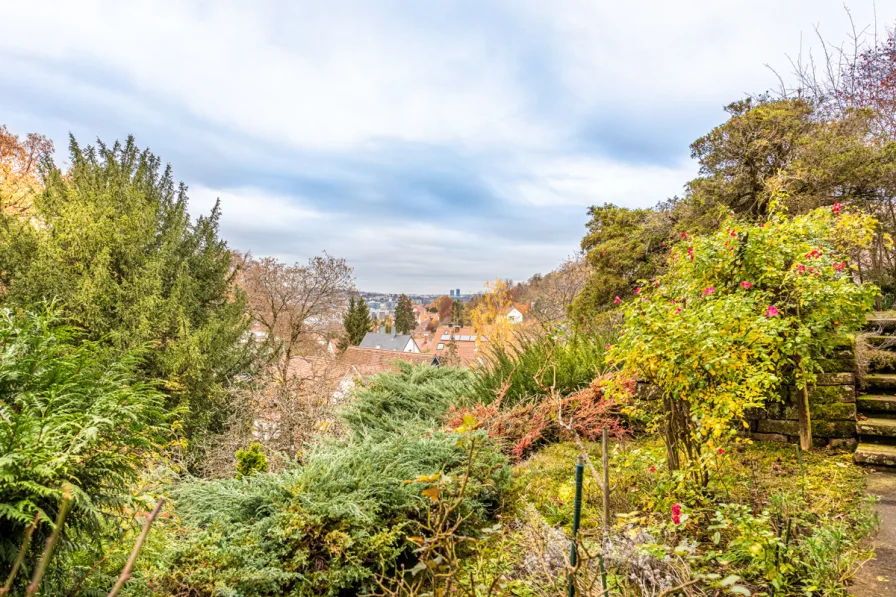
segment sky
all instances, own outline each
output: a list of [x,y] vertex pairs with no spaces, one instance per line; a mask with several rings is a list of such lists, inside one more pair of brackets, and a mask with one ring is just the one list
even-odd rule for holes
[[[851,24],[841,0],[666,1],[546,0],[360,1],[102,0],[0,0],[0,122],[16,133],[40,132],[55,141],[58,160],[64,163],[69,132],[83,144],[133,136],[173,167],[175,177],[189,185],[191,214],[199,216],[221,199],[221,234],[234,249],[301,262],[324,251],[349,261],[361,290],[422,293],[473,292],[495,277],[521,280],[552,269],[579,249],[590,205],[607,203],[646,208],[677,194],[698,172],[688,144],[726,120],[723,106],[748,94],[777,88],[777,77],[768,64],[787,77],[790,57],[819,51],[815,30],[834,43],[847,42]],[[896,2],[848,1],[853,21],[859,27],[896,25]]]

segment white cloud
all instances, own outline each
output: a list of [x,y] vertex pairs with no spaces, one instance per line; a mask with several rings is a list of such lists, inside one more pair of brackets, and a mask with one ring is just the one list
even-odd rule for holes
[[511,181],[501,192],[509,200],[518,199],[530,205],[545,206],[588,206],[601,203],[612,203],[618,205],[648,207],[675,194],[681,194],[683,182],[692,179],[696,174],[696,165],[690,161],[675,167],[628,164],[601,157],[581,156],[544,157],[533,162],[524,177]]
[[220,200],[222,213],[221,222],[222,227],[235,233],[248,232],[260,234],[290,232],[313,223],[318,227],[328,218],[327,214],[301,205],[300,201],[294,196],[276,195],[264,190],[248,188],[216,190],[205,187],[194,187],[189,190],[189,211],[194,218],[210,213],[216,201]]

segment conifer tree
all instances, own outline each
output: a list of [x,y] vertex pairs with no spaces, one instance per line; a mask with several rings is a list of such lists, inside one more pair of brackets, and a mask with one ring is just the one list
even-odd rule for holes
[[403,293],[399,299],[395,314],[395,328],[398,334],[410,334],[416,326],[412,304],[408,296]]
[[357,297],[353,296],[350,298],[349,309],[343,321],[346,332],[346,334],[340,347],[343,350],[349,346],[356,346],[360,344],[366,334],[370,331],[372,324],[369,308],[363,297]]
[[43,302],[53,302],[63,319],[85,331],[85,339],[97,341],[116,352],[143,350],[142,373],[146,379],[159,380],[170,410],[177,409],[188,437],[222,430],[227,414],[231,385],[246,377],[257,363],[253,342],[246,341],[249,324],[244,296],[233,282],[234,272],[230,251],[219,235],[220,206],[194,221],[188,212],[187,187],[174,181],[170,166],[163,167],[160,159],[128,138],[126,142],[82,148],[71,138],[68,168],[65,172],[45,157],[43,171],[43,191],[35,196],[29,219],[3,214],[0,219],[0,284],[3,288],[0,304],[28,310]]

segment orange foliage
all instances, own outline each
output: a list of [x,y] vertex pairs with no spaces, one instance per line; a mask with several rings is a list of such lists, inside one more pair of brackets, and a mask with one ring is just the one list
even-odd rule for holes
[[623,427],[614,401],[604,396],[603,388],[605,377],[594,379],[590,386],[566,397],[553,400],[546,398],[540,401],[520,404],[507,408],[501,408],[501,397],[489,404],[479,404],[470,408],[452,409],[449,413],[448,427],[456,427],[462,424],[466,414],[472,416],[491,438],[497,442],[514,461],[520,461],[540,445],[572,439],[568,425],[583,439],[593,441],[599,438],[605,426],[611,438],[619,438],[627,433]]

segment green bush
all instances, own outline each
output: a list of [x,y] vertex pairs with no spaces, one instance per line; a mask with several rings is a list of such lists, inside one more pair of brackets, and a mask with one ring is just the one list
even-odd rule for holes
[[473,377],[468,370],[450,367],[415,366],[401,362],[397,373],[380,374],[366,385],[357,389],[350,404],[340,413],[340,417],[353,436],[381,435],[394,433],[414,427],[431,428],[440,424],[450,406],[466,403],[473,390]]
[[130,489],[146,459],[161,436],[161,395],[146,384],[135,382],[137,359],[133,356],[110,360],[98,345],[90,342],[77,343],[78,335],[71,327],[61,326],[52,314],[15,314],[8,309],[0,310],[0,491],[0,569],[10,569],[27,526],[37,517],[38,525],[23,569],[17,579],[23,584],[47,537],[61,501],[63,484],[73,488],[73,508],[67,518],[63,538],[43,587],[51,592],[75,547],[84,551],[100,551],[105,529],[113,519],[118,519],[132,499]]
[[[449,405],[462,400],[470,381],[469,373],[459,369],[403,366],[398,373],[381,374],[362,388],[342,416],[350,434],[342,440],[322,440],[309,447],[304,463],[278,474],[258,473],[239,480],[195,481],[186,483],[171,491],[177,517],[160,526],[161,533],[147,554],[148,565],[142,573],[150,595],[168,595],[183,591],[195,596],[226,595],[236,597],[357,594],[373,589],[374,575],[414,561],[415,544],[408,537],[427,517],[431,504],[427,479],[438,472],[455,479],[470,474],[457,514],[463,521],[457,532],[470,534],[490,521],[511,478],[508,463],[483,432],[459,433],[437,429]],[[464,439],[473,437],[481,446],[470,461]]]
[[492,402],[503,392],[502,404],[511,405],[539,396],[543,396],[552,385],[562,395],[587,387],[605,368],[606,345],[611,342],[611,335],[590,335],[558,332],[543,334],[517,334],[514,342],[496,346],[490,351],[486,365],[477,372],[473,392],[478,400],[486,404]]
[[236,478],[240,479],[258,472],[266,472],[268,469],[268,461],[266,456],[262,450],[262,446],[258,442],[254,442],[246,449],[237,450],[235,456],[237,461],[236,466]]

